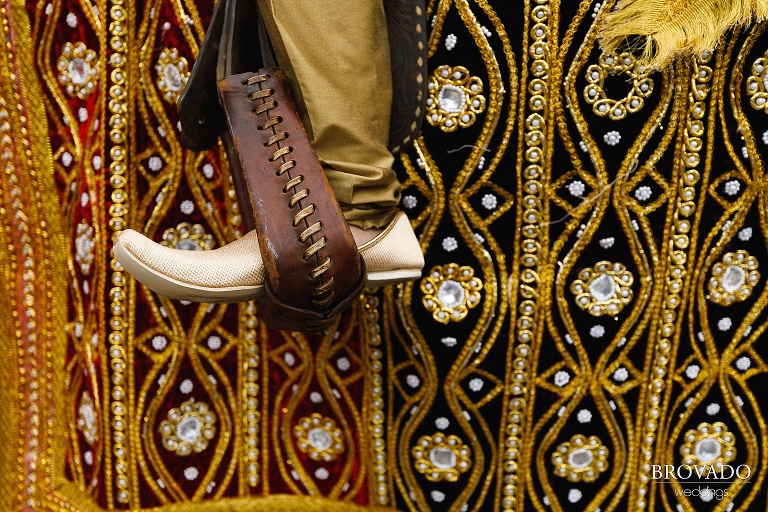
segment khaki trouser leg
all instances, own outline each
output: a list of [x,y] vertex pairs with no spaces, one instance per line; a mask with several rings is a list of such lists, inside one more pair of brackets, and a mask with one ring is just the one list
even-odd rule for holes
[[387,148],[392,89],[386,21],[381,0],[258,0],[280,66],[286,72],[294,99],[302,115],[302,120],[348,222],[364,229],[385,226],[393,216],[399,200],[400,185],[392,168],[394,158]]

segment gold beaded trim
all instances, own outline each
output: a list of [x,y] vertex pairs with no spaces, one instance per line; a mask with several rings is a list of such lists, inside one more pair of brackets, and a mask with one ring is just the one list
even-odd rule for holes
[[694,86],[689,94],[688,116],[685,132],[686,143],[681,157],[685,170],[678,184],[678,201],[671,229],[672,250],[669,258],[672,263],[667,278],[661,313],[660,339],[656,347],[651,375],[653,376],[646,399],[645,415],[642,434],[639,438],[643,440],[640,450],[638,469],[638,484],[632,505],[644,510],[648,504],[646,500],[650,478],[650,468],[653,461],[654,445],[661,415],[661,403],[665,385],[664,377],[667,373],[677,312],[682,300],[680,295],[685,288],[687,255],[685,251],[689,248],[690,241],[689,234],[691,223],[688,219],[692,218],[695,212],[695,185],[701,180],[697,168],[700,162],[700,152],[703,145],[701,138],[705,130],[703,118],[706,112],[705,102],[710,90],[709,84],[713,75],[712,69],[705,64],[711,59],[711,54],[705,53],[694,62],[692,71]]
[[532,39],[528,53],[531,57],[529,71],[532,76],[528,89],[531,94],[527,107],[532,111],[525,120],[525,129],[522,180],[519,207],[522,214],[521,245],[524,251],[519,255],[521,267],[518,310],[519,314],[516,324],[516,339],[515,358],[512,364],[511,386],[509,390],[512,396],[508,405],[504,445],[506,449],[503,462],[504,484],[502,491],[502,507],[505,512],[523,509],[518,494],[521,490],[518,474],[518,456],[523,431],[525,427],[526,385],[529,381],[531,344],[537,335],[536,326],[538,307],[535,300],[541,277],[538,268],[542,251],[539,240],[542,228],[540,192],[545,189],[540,180],[543,172],[545,129],[549,72],[547,61],[547,41],[550,30],[549,24],[551,14],[548,0],[536,0],[537,4],[530,13]]
[[371,386],[370,413],[370,425],[372,466],[372,476],[370,480],[370,491],[372,496],[376,496],[379,505],[389,505],[391,491],[387,477],[387,459],[385,431],[385,415],[383,395],[382,360],[383,354],[380,349],[381,341],[379,322],[380,315],[378,310],[379,300],[374,294],[366,293],[363,297],[364,302],[363,319],[362,323],[367,334],[363,339],[367,339],[370,345],[366,350],[370,362]]
[[246,478],[248,486],[255,487],[260,483],[259,449],[258,448],[261,416],[259,409],[259,366],[260,362],[259,347],[257,341],[257,333],[255,328],[257,324],[255,303],[251,302],[245,307],[246,315],[245,346],[244,362],[245,370],[245,385],[243,389],[243,399],[245,403],[245,414],[243,418],[244,425],[244,440],[245,444],[243,452]]
[[[112,286],[110,290],[109,353],[112,386],[110,411],[112,415],[113,443],[111,452],[114,457],[114,480],[107,479],[108,497],[114,492],[114,498],[119,503],[129,503],[131,496],[127,432],[128,412],[125,400],[127,395],[125,386],[127,377],[126,330],[128,326],[124,313],[126,309],[126,274],[116,259],[111,258]],[[108,107],[109,111],[109,139],[112,144],[110,152],[111,162],[109,166],[112,205],[109,211],[110,216],[109,225],[112,230],[112,242],[125,227],[125,218],[128,212],[125,175],[127,166],[126,162],[127,102],[128,89],[126,82],[127,43],[123,24],[126,20],[127,14],[123,6],[125,0],[112,0],[109,14],[111,21],[109,28],[111,36],[110,47],[114,51],[109,61],[112,70],[109,76],[110,83]],[[116,486],[116,491],[112,491],[112,485]]]

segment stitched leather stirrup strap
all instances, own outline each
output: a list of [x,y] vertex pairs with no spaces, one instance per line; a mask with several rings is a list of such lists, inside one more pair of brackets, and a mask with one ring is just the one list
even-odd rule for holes
[[280,69],[267,68],[255,73],[246,73],[230,76],[218,82],[218,91],[238,159],[230,164],[242,167],[233,171],[242,173],[250,198],[266,273],[266,304],[262,317],[271,329],[321,330],[329,326],[346,306],[359,295],[365,282],[364,263],[324,173],[312,148],[289,93],[285,76]]

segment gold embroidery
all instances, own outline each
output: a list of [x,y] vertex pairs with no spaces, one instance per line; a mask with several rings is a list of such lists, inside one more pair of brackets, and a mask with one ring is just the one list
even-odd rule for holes
[[559,445],[554,453],[552,453],[551,459],[554,469],[554,474],[573,482],[594,482],[601,473],[607,470],[609,452],[597,436],[586,437],[580,434],[573,436],[570,440]]
[[721,470],[724,464],[728,464],[736,458],[735,437],[722,422],[709,423],[703,422],[694,429],[688,430],[683,437],[684,442],[680,449],[680,453],[683,457],[683,464],[696,467],[705,470],[710,467]]
[[63,46],[61,55],[56,63],[59,73],[58,79],[70,96],[74,96],[80,99],[86,99],[94,92],[99,73],[99,63],[95,52],[87,48],[83,42],[78,42],[74,44],[68,42]]
[[190,74],[187,61],[184,57],[180,56],[177,48],[164,48],[159,55],[155,68],[157,73],[157,85],[159,89],[163,94],[163,99],[174,105],[186,84]]
[[467,69],[461,66],[452,67],[445,65],[437,68],[428,82],[427,121],[434,126],[438,126],[443,132],[454,132],[458,127],[465,128],[474,124],[476,117],[484,111],[486,101],[483,95],[483,84],[479,78],[471,75]]
[[570,288],[576,299],[576,303],[581,309],[586,310],[593,316],[614,315],[618,313],[632,300],[633,294],[631,287],[633,283],[633,276],[622,264],[605,261],[596,264],[591,268],[584,269],[579,274],[579,278],[572,283]]
[[710,292],[708,297],[712,302],[726,306],[730,305],[735,302],[741,302],[751,295],[752,290],[759,280],[758,263],[757,259],[746,251],[740,250],[734,253],[730,252],[725,254],[720,262],[716,263],[712,269],[712,276],[707,284]]
[[88,276],[91,272],[91,266],[94,260],[94,231],[92,226],[89,226],[83,219],[77,227],[75,243],[76,249],[75,256],[75,260],[78,264],[83,275]]
[[746,84],[747,94],[749,97],[751,106],[757,110],[762,110],[768,113],[768,68],[765,67],[768,62],[768,50],[765,55],[756,60],[752,66],[752,75],[747,78]]
[[178,456],[187,456],[193,452],[198,453],[206,449],[210,440],[214,438],[216,431],[215,425],[216,417],[209,409],[208,405],[203,402],[195,402],[193,398],[184,402],[177,408],[173,408],[168,411],[167,420],[163,420],[160,424],[159,430],[162,436],[163,445],[167,450],[175,452]]
[[169,228],[163,232],[161,244],[168,247],[185,250],[211,250],[214,246],[214,241],[212,235],[206,233],[204,227],[199,224],[191,224],[183,221],[174,228]]
[[297,445],[301,451],[308,453],[313,460],[332,461],[336,459],[338,455],[344,452],[344,445],[341,431],[332,419],[321,415],[317,413],[313,413],[310,417],[302,417],[294,428],[294,434],[297,439]]
[[435,320],[446,325],[450,321],[459,322],[467,316],[469,309],[476,307],[480,303],[482,283],[478,278],[474,277],[474,270],[468,266],[459,266],[452,263],[447,265],[433,267],[427,277],[422,280],[421,289],[423,296],[422,301],[427,311],[431,312]]
[[77,428],[81,431],[87,443],[93,446],[98,439],[98,429],[96,423],[96,418],[93,401],[88,393],[83,393],[78,410]]
[[[601,55],[598,60],[598,64],[589,66],[586,72],[587,85],[584,91],[584,99],[593,106],[593,110],[596,115],[614,120],[624,119],[627,115],[635,113],[643,108],[645,99],[653,93],[653,81],[645,74],[639,72],[635,58],[630,53],[623,53],[619,55]],[[605,80],[607,75],[626,74],[632,79],[632,87],[627,96],[619,100],[608,98],[605,91]]]
[[458,437],[454,435],[446,436],[440,432],[430,436],[422,436],[411,450],[414,461],[414,465],[418,472],[423,474],[429,481],[436,482],[443,481],[454,482],[458,480],[460,474],[466,472],[471,464],[471,452],[468,446]]
[[[108,496],[112,499],[113,485],[117,487],[114,497],[118,503],[130,503],[132,488],[129,469],[128,414],[126,383],[128,376],[128,351],[130,347],[126,329],[128,325],[125,314],[129,305],[126,286],[128,277],[113,256],[111,263],[111,275],[109,333],[108,337],[110,365],[112,370],[110,395],[113,399],[110,405],[112,432],[112,445],[107,452],[114,456],[114,480],[107,480]],[[126,187],[127,159],[127,124],[126,120],[129,110],[127,74],[128,42],[124,28],[132,24],[132,18],[123,7],[124,0],[112,0],[109,15],[110,45],[113,52],[109,61],[112,71],[109,75],[111,82],[109,89],[109,139],[112,144],[110,151],[109,180],[112,189],[109,225],[112,231],[112,240],[124,229],[129,206]]]

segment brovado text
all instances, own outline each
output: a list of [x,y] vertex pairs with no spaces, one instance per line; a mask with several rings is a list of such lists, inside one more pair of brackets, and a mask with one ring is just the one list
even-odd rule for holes
[[733,466],[728,464],[712,465],[659,465],[655,464],[651,466],[653,480],[674,481],[682,482],[693,479],[699,480],[709,480],[732,481],[736,479],[747,481],[750,479],[752,471],[748,465],[742,464],[737,466]]

